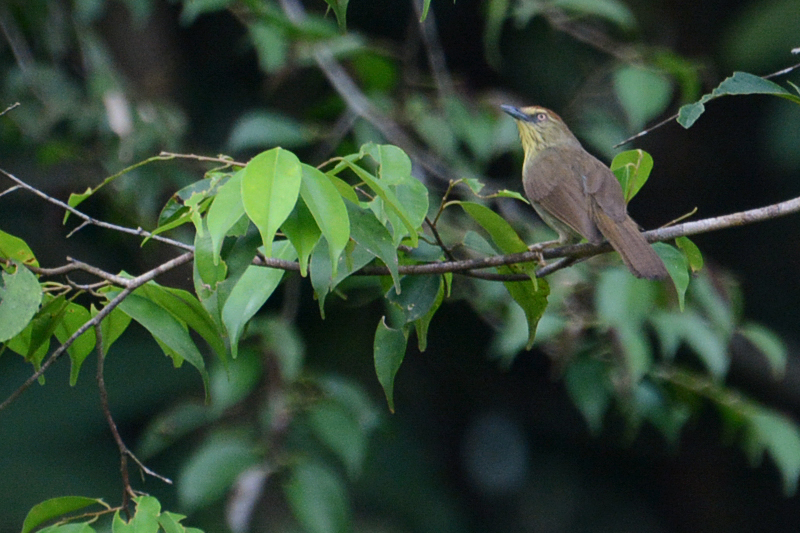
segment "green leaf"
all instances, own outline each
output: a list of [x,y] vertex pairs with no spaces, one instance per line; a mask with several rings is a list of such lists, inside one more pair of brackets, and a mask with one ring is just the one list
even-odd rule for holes
[[467,202],[459,201],[458,204],[488,233],[495,245],[502,253],[507,254],[524,252],[528,250],[527,246],[508,222],[498,214],[487,207],[473,202]]
[[193,268],[194,266],[195,287],[198,295],[202,300],[204,291],[216,291],[217,285],[225,279],[227,274],[227,265],[217,257],[215,259],[215,254],[213,248],[212,237],[209,231],[195,233]]
[[[90,312],[85,308],[72,302],[68,302],[59,321],[54,333],[59,342],[63,343],[76,331],[92,318]],[[81,366],[86,357],[91,353],[96,344],[96,336],[94,328],[90,328],[76,339],[67,350],[71,361],[70,382],[70,386],[75,386]]]
[[189,326],[203,338],[220,358],[224,358],[227,352],[222,335],[213,319],[194,295],[187,291],[180,289],[161,286],[155,282],[151,281],[139,289],[138,294],[143,295],[169,312],[179,321]]
[[398,293],[393,287],[389,292],[386,298],[403,313],[406,323],[414,322],[426,316],[434,305],[442,288],[441,275],[409,275],[402,278],[400,283],[402,291]]
[[676,289],[677,293],[680,311],[684,311],[685,296],[690,280],[690,276],[688,272],[688,261],[686,256],[676,248],[665,243],[654,243],[652,246],[664,263]]
[[770,454],[783,477],[784,491],[787,497],[794,495],[797,488],[798,476],[800,476],[800,432],[794,421],[784,415],[765,409],[758,409],[753,412],[745,413],[748,424],[746,439],[751,458],[755,460],[765,449]]
[[[304,124],[293,119],[287,115],[261,110],[255,110],[246,113],[236,120],[227,143],[228,149],[232,152],[239,152],[276,146],[289,147],[303,146],[313,139],[312,131]],[[267,37],[260,29],[260,25],[249,28],[254,38]],[[259,55],[263,52],[275,54],[276,50],[274,46],[269,52],[259,50]]]
[[607,364],[597,359],[586,357],[582,357],[569,365],[564,376],[564,381],[568,394],[588,424],[590,431],[596,434],[602,429],[603,419],[610,406],[612,397],[610,387]]
[[341,195],[329,177],[314,167],[304,164],[300,193],[322,234],[328,242],[328,249],[333,267],[333,274],[336,275],[336,268],[339,257],[350,239],[350,223],[347,209]]
[[386,325],[385,317],[382,317],[375,334],[374,345],[374,360],[377,377],[385,393],[390,411],[394,412],[394,402],[393,393],[395,376],[401,365],[405,355],[407,340],[407,333],[404,329],[400,330],[391,328]]
[[628,203],[638,192],[648,179],[653,167],[653,160],[649,153],[639,149],[619,153],[613,158],[610,168],[617,178],[621,185],[624,194],[625,202]]
[[630,30],[636,27],[636,22],[634,14],[625,3],[618,0],[554,0],[552,3],[554,7],[576,12],[581,15],[591,15],[599,17],[609,21],[619,26],[624,29]]
[[711,92],[705,95],[696,103],[684,105],[680,109],[677,121],[685,128],[690,128],[705,110],[705,103],[711,100],[722,96],[760,94],[773,95],[787,99],[800,105],[800,96],[795,95],[773,82],[758,76],[744,72],[736,72],[725,80]]
[[218,264],[223,241],[228,232],[245,214],[244,206],[242,200],[242,191],[241,184],[245,170],[240,170],[225,183],[220,186],[209,209],[206,217],[208,230],[210,234],[212,255],[214,264]]
[[[535,279],[537,280],[515,281],[509,281],[503,282],[505,287],[513,299],[523,310],[527,319],[528,331],[528,339],[526,345],[526,350],[530,350],[533,345],[539,321],[543,315],[547,307],[547,299],[550,293],[549,283],[544,279]],[[506,266],[496,268],[498,273],[505,274],[519,273],[519,270]]]
[[341,32],[344,33],[346,30],[346,12],[349,0],[325,0],[330,7],[334,12],[337,19],[338,25]]
[[750,322],[742,326],[737,331],[742,335],[762,353],[769,364],[773,374],[776,380],[781,379],[785,373],[788,355],[788,350],[786,345],[781,338],[772,331],[765,327],[759,324]]
[[[107,354],[114,342],[124,333],[131,321],[130,317],[117,308],[114,308],[101,322],[101,332],[105,353]],[[92,319],[99,312],[92,304],[91,311]]]
[[625,359],[625,365],[632,381],[636,384],[646,373],[653,363],[650,344],[643,324],[655,304],[656,286],[650,282],[630,276],[628,272],[621,269],[610,269],[602,272],[595,291],[595,300],[598,317],[602,324],[615,331]]
[[308,208],[302,196],[298,200],[293,211],[285,221],[281,227],[283,233],[287,236],[297,253],[301,276],[306,277],[307,273],[309,258],[319,240],[321,235],[321,230]]
[[[352,247],[348,247],[343,255],[339,258],[336,277],[332,273],[332,267],[326,241],[321,241],[315,249],[311,261],[311,282],[315,292],[315,296],[319,304],[321,317],[325,318],[324,306],[327,295],[331,293],[335,287],[351,274],[365,266],[375,258],[375,254],[372,253],[363,246],[354,241]],[[354,232],[357,227],[355,219],[351,217]],[[381,226],[386,233],[386,238],[390,239],[386,230]]]
[[25,241],[7,233],[0,231],[0,259],[9,259],[17,261],[20,263],[37,267],[39,264],[30,248]]
[[[427,334],[430,323],[434,315],[444,300],[445,290],[445,286],[440,277],[439,280],[440,280],[436,296],[432,304],[426,313],[414,321],[414,325],[416,332],[418,344],[418,348],[420,352],[425,352],[427,345]],[[447,274],[452,277],[451,273]]]
[[78,523],[56,524],[37,531],[39,533],[95,533],[95,529],[90,526],[90,522],[81,522],[83,523]]
[[125,522],[120,516],[119,511],[116,512],[112,523],[112,533],[157,533],[159,529],[158,518],[160,514],[161,508],[160,502],[154,497],[150,496],[140,496],[132,498],[137,507],[135,513],[129,522]]
[[260,458],[252,441],[240,432],[229,430],[218,430],[207,437],[193,453],[180,471],[177,482],[179,500],[187,509],[192,510],[202,507],[219,500],[225,496],[236,479],[241,473],[258,462]]
[[14,258],[12,262],[17,272],[11,274],[3,270],[1,274],[2,280],[0,287],[0,342],[10,339],[22,332],[37,312],[42,301],[43,293],[37,278],[31,271]]
[[519,193],[515,191],[505,190],[507,189],[503,189],[496,192],[485,197],[486,198],[511,198],[522,201],[527,204],[530,204],[529,200]]
[[644,127],[646,123],[664,111],[668,105],[672,96],[673,90],[671,79],[659,71],[626,64],[614,71],[614,88],[618,98],[628,118],[628,122],[632,129],[638,130]]
[[423,0],[422,12],[421,15],[420,22],[424,22],[426,20],[430,6],[431,0]]
[[[283,270],[272,268],[250,265],[233,288],[224,305],[222,312],[222,318],[229,335],[232,355],[235,359],[238,352],[238,342],[246,324],[258,311],[272,294],[279,284],[284,274]],[[276,246],[278,258],[287,259],[293,257],[294,250],[285,244],[279,247]]]
[[[186,326],[173,317],[171,313],[145,296],[140,296],[140,289],[126,298],[119,304],[118,308],[144,327],[162,346],[166,346],[169,350],[164,353],[173,358],[174,364],[179,365],[183,362],[175,358],[175,354],[186,360],[196,368],[202,377],[205,389],[208,390],[208,376],[203,358],[195,345],[188,332]],[[117,291],[109,291],[107,295],[111,298],[116,297]]]
[[304,530],[309,533],[341,533],[350,530],[349,504],[343,482],[333,471],[319,463],[308,461],[302,461],[295,464],[291,469],[289,479],[284,488],[284,492],[294,515]]
[[675,244],[685,255],[692,272],[697,272],[703,269],[704,261],[701,252],[694,242],[687,237],[682,236],[675,239]]
[[383,261],[390,271],[396,290],[400,291],[400,280],[398,272],[398,264],[397,251],[388,230],[378,221],[372,213],[346,201],[345,203],[351,223],[351,238],[365,249]]
[[300,192],[302,169],[300,162],[292,152],[279,148],[275,148],[255,156],[245,167],[241,190],[244,209],[248,216],[254,223],[261,234],[266,256],[272,257],[272,243],[277,231],[292,211]]
[[93,498],[78,496],[67,496],[49,499],[35,505],[28,513],[23,523],[21,533],[29,533],[46,522],[63,516],[67,514],[96,504],[101,505],[106,508],[109,508],[102,499]]
[[337,402],[329,401],[324,401],[312,407],[308,414],[311,427],[316,435],[342,462],[351,478],[355,478],[359,475],[367,450],[367,439],[358,422],[349,411]]
[[389,186],[381,181],[361,167],[352,162],[347,159],[342,159],[342,164],[349,168],[374,191],[376,195],[382,199],[386,208],[394,212],[408,231],[412,247],[417,246],[418,238],[417,231],[417,227],[411,220],[403,205]]

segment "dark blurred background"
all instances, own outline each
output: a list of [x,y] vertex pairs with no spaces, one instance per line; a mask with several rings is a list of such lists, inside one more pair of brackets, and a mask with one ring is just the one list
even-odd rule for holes
[[[493,331],[468,305],[456,302],[439,311],[424,355],[411,348],[396,381],[396,411],[371,443],[368,463],[353,493],[359,531],[703,532],[796,531],[800,525],[800,500],[783,496],[779,472],[769,461],[751,466],[739,448],[726,443],[716,414],[705,408],[686,427],[678,443],[669,443],[647,426],[632,440],[613,415],[601,434],[590,434],[546,356],[536,350],[520,354],[507,371],[486,356]],[[330,156],[322,149],[344,105],[299,47],[270,54],[254,51],[237,9],[189,16],[191,2],[8,1],[0,7],[3,107],[19,100],[22,105],[0,119],[0,167],[60,199],[94,184],[126,166],[164,150],[213,155],[226,152],[243,161],[269,140],[233,140],[249,112],[276,113],[292,124],[296,153],[313,164]],[[684,87],[673,81],[665,108],[646,122],[651,125],[711,89],[735,69],[766,75],[800,60],[789,52],[800,45],[800,3],[795,0],[713,1],[624,1],[637,24],[629,29],[585,16],[573,19],[615,42],[612,54],[592,38],[582,42],[543,15],[525,20],[519,12],[538,7],[536,2],[510,2],[517,15],[492,28],[491,15],[503,2],[433,0],[430,23],[437,33],[454,89],[463,100],[499,122],[498,103],[542,104],[557,111],[596,154],[609,161],[611,145],[638,131],[614,100],[614,67],[639,44],[643,60],[669,51],[697,73]],[[687,131],[673,121],[628,145],[649,151],[656,161],[653,176],[629,209],[643,227],[654,228],[697,208],[696,219],[746,210],[800,195],[800,115],[795,104],[774,97],[725,97],[710,103],[700,121]],[[90,357],[76,388],[69,388],[67,361],[48,373],[46,387],[33,387],[0,418],[0,531],[16,531],[31,505],[64,493],[101,496],[115,503],[119,489],[116,449],[99,411]],[[710,267],[727,272],[741,284],[744,316],[776,330],[793,349],[800,331],[799,217],[791,217],[695,237]],[[139,272],[171,256],[171,251],[89,227],[66,241],[61,210],[19,191],[0,199],[0,229],[27,240],[43,266],[58,266],[68,255],[112,271]],[[350,0],[347,31],[380,52],[378,60],[357,59],[347,65],[354,78],[380,91],[374,69],[385,68],[407,109],[414,105],[412,88],[431,86],[418,17],[409,2],[397,0]],[[176,371],[143,331],[121,342],[106,364],[112,407],[126,438],[134,444],[150,418],[185,396],[201,397],[199,378],[187,367]],[[305,340],[309,367],[355,377],[383,407],[370,357],[377,307],[354,311],[334,302],[323,322],[309,287],[300,284],[297,326]],[[123,225],[152,227],[160,207],[176,189],[202,176],[199,164],[174,163],[164,167],[143,166],[82,207],[93,215]],[[735,350],[730,380],[772,406],[800,415],[800,371],[793,352],[783,381],[765,379],[765,370]],[[519,149],[489,155],[475,172],[493,187],[519,190]],[[6,397],[31,371],[14,354],[0,358],[1,396]],[[171,478],[178,471],[188,440],[177,450],[157,456],[149,465]],[[219,503],[195,516],[206,531],[224,531]],[[150,479],[143,487],[179,509],[174,490]],[[109,121],[120,98],[133,115],[115,126]],[[191,288],[191,272],[185,270],[161,282]],[[326,8],[322,0],[305,0],[306,10],[320,15]],[[611,135],[597,128],[598,116],[613,119]],[[410,119],[393,108],[388,113],[405,127]],[[429,177],[434,195],[442,193],[445,183]],[[800,83],[795,72],[774,81]]]

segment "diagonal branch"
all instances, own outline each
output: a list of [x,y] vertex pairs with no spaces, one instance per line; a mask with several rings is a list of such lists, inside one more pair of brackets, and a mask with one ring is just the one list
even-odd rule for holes
[[193,246],[159,235],[155,235],[140,228],[135,229],[113,224],[96,219],[87,215],[66,203],[50,196],[43,192],[24,182],[15,176],[0,168],[0,173],[16,183],[18,187],[27,190],[49,202],[56,205],[82,219],[84,222],[78,229],[84,225],[89,224],[116,231],[149,238],[158,241],[189,251],[193,250]]
[[33,374],[17,389],[6,398],[0,405],[0,412],[9,405],[42,376],[47,369],[60,358],[75,341],[81,335],[98,324],[129,295],[136,289],[160,275],[192,260],[194,256],[193,252],[187,252],[129,281],[126,287],[92,318],[79,328],[53,352],[37,371]]

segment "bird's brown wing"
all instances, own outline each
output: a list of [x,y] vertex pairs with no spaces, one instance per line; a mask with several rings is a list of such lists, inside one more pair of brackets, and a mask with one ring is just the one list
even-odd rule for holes
[[609,168],[596,158],[591,155],[578,159],[580,167],[578,171],[584,178],[586,194],[591,197],[599,208],[614,221],[621,222],[627,217],[626,205],[621,187],[619,182]]
[[596,243],[602,239],[599,230],[592,220],[590,202],[585,190],[580,170],[576,165],[577,158],[571,150],[547,148],[525,165],[523,173],[523,184],[528,199],[550,215],[565,224],[591,242]]

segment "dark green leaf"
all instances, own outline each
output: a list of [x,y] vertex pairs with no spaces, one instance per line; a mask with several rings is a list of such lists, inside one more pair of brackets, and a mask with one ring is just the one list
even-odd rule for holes
[[[523,310],[527,319],[528,331],[528,337],[526,349],[530,350],[534,342],[538,323],[547,307],[547,298],[550,292],[549,285],[545,279],[536,279],[538,280],[514,281],[508,281],[503,283],[513,299]],[[496,268],[498,273],[505,274],[519,273],[519,270],[506,266]]]
[[603,420],[611,402],[612,398],[607,370],[607,364],[597,359],[584,357],[575,361],[568,367],[564,377],[567,392],[574,403],[583,416],[592,432],[597,434],[602,428]]
[[684,308],[685,294],[690,281],[690,276],[688,270],[688,261],[686,255],[674,247],[665,243],[654,243],[652,246],[664,263],[677,292],[679,307],[682,312]]
[[394,400],[393,396],[395,376],[401,365],[405,355],[407,340],[407,333],[405,329],[399,330],[390,328],[386,324],[384,316],[376,329],[374,344],[374,360],[377,377],[385,393],[390,411],[394,413]]
[[711,100],[722,96],[735,95],[766,94],[784,98],[800,105],[800,96],[791,93],[779,85],[767,79],[744,72],[736,72],[730,77],[725,79],[712,92],[705,95],[696,103],[684,105],[680,109],[677,121],[685,128],[690,128],[705,110],[705,103]]
[[748,446],[751,452],[751,458],[756,459],[765,449],[770,454],[783,477],[784,491],[787,497],[792,496],[796,492],[798,479],[800,475],[800,432],[795,422],[786,416],[766,409],[758,409],[746,414],[748,429],[746,437],[749,441]]
[[351,238],[357,243],[384,262],[391,274],[396,290],[400,289],[398,266],[397,251],[388,230],[377,220],[373,214],[349,202],[345,202],[347,210],[351,223]]
[[[324,306],[327,296],[345,279],[351,274],[365,266],[374,259],[375,255],[361,245],[355,243],[346,249],[344,254],[339,257],[336,276],[333,275],[326,241],[320,241],[312,256],[310,277],[320,309],[321,316],[325,318]],[[353,231],[357,228],[355,219],[350,218],[353,223]],[[386,238],[390,238],[387,231]]]
[[394,288],[388,293],[387,298],[390,302],[396,305],[404,315],[406,323],[413,322],[422,318],[428,314],[436,301],[442,288],[441,275],[410,275],[402,278],[400,283],[402,291],[398,293]]
[[500,251],[505,254],[518,253],[527,251],[527,246],[505,219],[487,207],[473,202],[460,202],[456,202],[475,220],[484,228]]
[[327,3],[331,8],[334,12],[337,19],[339,28],[341,32],[346,32],[346,12],[349,0],[326,0]]
[[742,326],[737,331],[742,335],[760,351],[766,359],[776,380],[782,378],[785,372],[788,355],[788,350],[786,345],[780,337],[772,331],[762,325],[750,322]]
[[306,277],[307,273],[309,258],[321,236],[320,228],[309,210],[302,196],[298,200],[293,211],[285,221],[281,227],[283,232],[292,244],[297,253],[301,276]]
[[[228,149],[234,152],[238,152],[276,146],[291,148],[307,144],[313,137],[312,133],[306,125],[293,119],[288,116],[264,110],[249,111],[238,119],[234,125],[227,143]],[[255,32],[254,37],[267,37],[263,33],[259,33],[259,26],[251,27],[251,32]],[[274,46],[271,51],[259,50],[260,55],[264,53],[276,53]]]
[[445,285],[442,281],[441,277],[439,277],[440,282],[436,296],[433,303],[425,314],[416,320],[414,322],[417,338],[419,351],[424,352],[427,346],[427,334],[430,323],[436,311],[437,311],[444,299],[445,291]]

